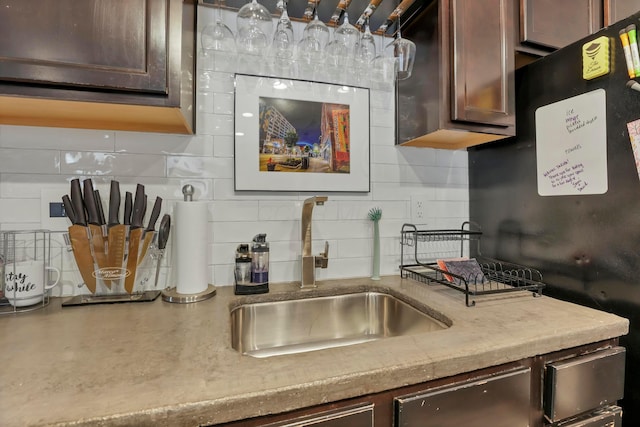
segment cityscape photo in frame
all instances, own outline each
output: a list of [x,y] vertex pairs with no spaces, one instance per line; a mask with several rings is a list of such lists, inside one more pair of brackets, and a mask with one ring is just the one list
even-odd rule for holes
[[369,90],[364,88],[324,83],[235,74],[235,190],[294,191],[339,191],[366,192],[370,191],[369,100]]

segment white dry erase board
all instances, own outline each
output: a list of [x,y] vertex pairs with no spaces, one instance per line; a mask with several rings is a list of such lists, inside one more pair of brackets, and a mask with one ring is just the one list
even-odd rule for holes
[[606,193],[608,188],[607,171],[606,114],[606,92],[602,88],[538,108],[535,113],[537,174],[538,193],[543,196],[600,194]]

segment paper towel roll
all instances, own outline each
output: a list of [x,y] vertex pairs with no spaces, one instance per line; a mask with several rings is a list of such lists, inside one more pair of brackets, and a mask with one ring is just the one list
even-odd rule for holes
[[208,289],[208,260],[207,253],[208,241],[207,237],[208,217],[208,208],[205,202],[188,201],[176,202],[175,211],[175,245],[176,275],[176,291],[180,294],[197,294]]

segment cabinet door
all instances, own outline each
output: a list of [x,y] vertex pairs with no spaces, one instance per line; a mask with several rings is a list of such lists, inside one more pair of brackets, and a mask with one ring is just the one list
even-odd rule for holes
[[452,120],[464,121],[508,127],[515,125],[514,76],[512,0],[452,0],[451,15],[452,22],[453,52],[451,57],[453,74],[452,95]]
[[92,89],[158,93],[167,94],[167,0],[0,0],[0,27],[3,35],[0,39],[0,81],[44,85],[82,87]]
[[521,0],[521,15],[520,30],[521,42],[530,43],[554,49],[558,49],[563,47],[595,32],[602,28],[603,12],[602,0]]
[[524,368],[490,377],[483,378],[460,384],[456,384],[407,396],[395,398],[396,426],[405,427],[529,427],[530,423],[529,415],[531,404],[531,368]]
[[304,427],[308,426],[319,427],[373,427],[374,417],[374,404],[361,404],[348,407],[322,412],[315,414],[267,425],[264,427]]
[[604,0],[604,26],[608,26],[630,16],[631,15],[640,11],[640,2],[637,0]]

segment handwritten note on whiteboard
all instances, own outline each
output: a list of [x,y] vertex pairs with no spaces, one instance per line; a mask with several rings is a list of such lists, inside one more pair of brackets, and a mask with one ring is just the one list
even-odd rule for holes
[[537,173],[538,194],[544,196],[602,194],[608,191],[607,168],[606,117],[606,92],[602,88],[538,108],[535,113]]

